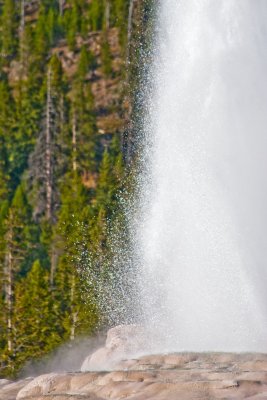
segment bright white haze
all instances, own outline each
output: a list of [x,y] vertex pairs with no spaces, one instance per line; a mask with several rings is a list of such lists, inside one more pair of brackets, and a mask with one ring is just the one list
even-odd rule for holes
[[160,350],[193,351],[267,351],[267,0],[160,0],[158,8],[158,29],[154,65],[151,69],[153,92],[149,102],[150,113],[145,128],[153,144],[149,150],[151,171],[146,177],[143,192],[144,209],[143,224],[139,231],[142,263],[142,300],[145,322],[158,336]]

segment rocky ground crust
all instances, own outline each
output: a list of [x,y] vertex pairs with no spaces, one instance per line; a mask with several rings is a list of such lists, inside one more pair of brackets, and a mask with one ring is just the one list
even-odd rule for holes
[[0,381],[0,400],[84,400],[122,399],[141,400],[147,399],[160,400],[223,399],[267,399],[267,355],[245,354],[241,355],[224,353],[194,354],[176,354],[143,356],[137,359],[122,360],[113,371],[103,371],[51,374],[41,376],[34,379],[30,378],[19,382]]

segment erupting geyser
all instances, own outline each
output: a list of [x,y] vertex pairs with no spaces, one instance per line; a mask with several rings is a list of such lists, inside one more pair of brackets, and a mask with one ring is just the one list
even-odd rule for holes
[[148,171],[143,178],[143,223],[139,231],[138,246],[141,265],[141,295],[145,322],[157,335],[159,350],[194,351],[267,351],[267,0],[160,0],[158,7],[157,33],[154,64],[151,70],[152,93],[148,100],[149,115],[145,123],[146,138],[149,144]]

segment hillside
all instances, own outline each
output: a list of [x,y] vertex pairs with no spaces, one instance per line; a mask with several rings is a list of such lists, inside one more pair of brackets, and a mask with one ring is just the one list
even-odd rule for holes
[[130,148],[131,126],[129,122],[133,106],[131,93],[137,82],[134,71],[139,61],[137,54],[132,57],[132,45],[138,41],[147,22],[148,2],[117,0],[20,0],[3,0],[0,5],[1,30],[0,37],[0,207],[0,377],[16,376],[24,365],[49,353],[60,344],[73,339],[82,334],[91,335],[105,325],[100,304],[97,281],[109,275],[110,242],[107,236],[120,216],[120,228],[124,224],[119,209],[119,196],[130,171]]

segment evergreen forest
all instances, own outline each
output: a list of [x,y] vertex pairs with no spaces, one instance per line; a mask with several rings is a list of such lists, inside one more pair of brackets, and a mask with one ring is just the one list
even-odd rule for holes
[[146,9],[148,2],[136,0],[1,0],[0,5],[0,377],[16,377],[27,362],[40,359],[50,353],[60,345],[73,340],[80,335],[93,335],[106,324],[99,305],[96,280],[103,273],[106,280],[112,279],[107,260],[111,246],[108,236],[111,229],[121,230],[123,236],[125,221],[119,205],[125,184],[130,187],[136,156],[133,143],[134,129],[131,118],[136,102],[132,94],[138,82],[136,70],[143,54],[132,51],[134,41],[140,41],[147,22]]

